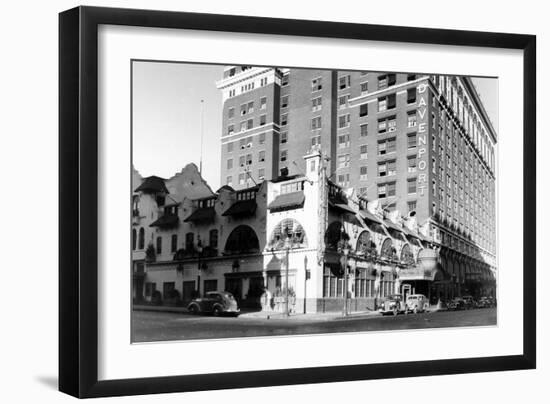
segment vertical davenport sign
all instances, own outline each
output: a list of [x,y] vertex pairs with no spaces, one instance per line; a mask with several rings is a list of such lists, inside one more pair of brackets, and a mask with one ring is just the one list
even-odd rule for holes
[[427,126],[428,126],[426,113],[427,111],[427,105],[426,98],[428,93],[427,90],[428,84],[421,84],[416,88],[420,97],[417,110],[418,128],[418,143],[417,166],[418,172],[417,187],[419,194],[423,196],[427,187],[428,180],[426,171],[427,165]]

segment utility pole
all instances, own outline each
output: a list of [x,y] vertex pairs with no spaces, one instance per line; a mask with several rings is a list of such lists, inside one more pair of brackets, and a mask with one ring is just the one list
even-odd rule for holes
[[202,177],[202,168],[203,152],[203,148],[204,128],[204,101],[205,100],[201,99],[201,106],[200,127],[201,132],[200,143],[200,155],[199,172]]

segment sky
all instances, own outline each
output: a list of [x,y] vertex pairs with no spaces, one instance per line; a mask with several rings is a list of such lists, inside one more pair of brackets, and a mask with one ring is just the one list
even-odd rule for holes
[[[168,178],[180,171],[187,163],[194,162],[199,168],[201,144],[201,99],[204,111],[202,130],[203,135],[202,172],[203,177],[214,190],[220,188],[220,164],[221,152],[220,141],[222,130],[222,96],[215,83],[222,78],[224,66],[168,62],[133,62],[133,166],[145,177],[152,175]],[[498,133],[498,79],[473,78],[474,84]]]

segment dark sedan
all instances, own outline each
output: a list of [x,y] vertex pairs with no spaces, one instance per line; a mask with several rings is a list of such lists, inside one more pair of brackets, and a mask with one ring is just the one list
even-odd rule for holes
[[187,307],[188,311],[192,314],[207,313],[212,314],[215,316],[219,316],[223,314],[229,314],[237,316],[240,311],[236,300],[232,294],[228,292],[208,292],[201,298],[197,298],[192,300]]

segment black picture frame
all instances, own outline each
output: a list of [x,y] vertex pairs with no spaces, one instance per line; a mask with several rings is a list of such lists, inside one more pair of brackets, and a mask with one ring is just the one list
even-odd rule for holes
[[[536,134],[536,37],[532,35],[446,30],[314,21],[160,11],[83,7],[79,7],[60,13],[59,19],[59,310],[59,391],[81,398],[268,386],[315,383],[526,369],[536,368]],[[98,381],[98,278],[98,186],[98,65],[98,28],[99,24],[236,32],[400,42],[516,49],[523,51],[524,74],[523,79],[523,145],[524,205],[523,260],[523,351],[521,355],[391,363],[291,369]]]

